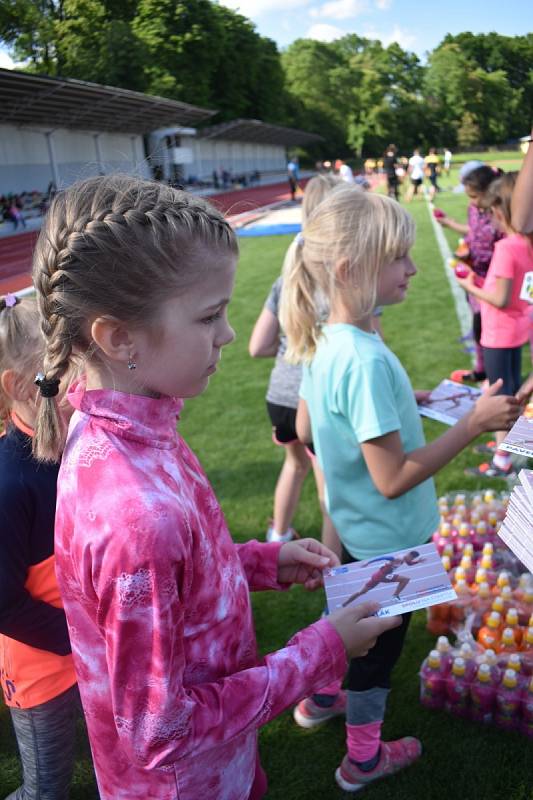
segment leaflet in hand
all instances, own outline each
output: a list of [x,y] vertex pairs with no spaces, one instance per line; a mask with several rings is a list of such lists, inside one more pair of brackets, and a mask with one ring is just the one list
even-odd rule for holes
[[520,416],[501,444],[500,447],[506,451],[528,457],[533,458],[533,404],[530,403],[526,408],[524,415]]
[[374,601],[381,604],[376,616],[391,616],[457,599],[434,543],[430,543],[384,555],[367,560],[348,564],[326,570],[324,574],[324,582],[329,612],[366,601]]
[[506,514],[501,526],[498,531],[499,536],[531,573],[533,570],[533,472],[526,470],[521,470],[519,477],[521,485],[515,486],[511,494]]
[[455,425],[457,421],[470,412],[481,394],[481,390],[475,387],[459,383],[446,379],[441,382],[431,393],[429,399],[419,405],[419,411],[421,415],[431,418],[449,425]]

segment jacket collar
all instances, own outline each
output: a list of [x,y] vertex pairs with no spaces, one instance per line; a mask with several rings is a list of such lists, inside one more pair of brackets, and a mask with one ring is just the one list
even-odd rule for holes
[[176,423],[183,405],[183,399],[164,396],[157,398],[125,393],[109,389],[87,390],[82,377],[72,384],[67,393],[68,400],[75,409],[91,417],[93,423],[112,432],[118,436],[165,449],[175,446],[177,442]]

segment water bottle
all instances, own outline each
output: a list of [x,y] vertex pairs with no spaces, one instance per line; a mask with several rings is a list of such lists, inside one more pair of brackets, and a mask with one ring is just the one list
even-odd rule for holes
[[496,692],[496,709],[494,718],[497,725],[506,730],[511,730],[519,728],[519,721],[521,706],[521,693],[517,674],[514,670],[510,669],[505,671],[502,681]]
[[441,656],[437,650],[432,650],[422,664],[420,672],[420,702],[427,708],[434,709],[438,709],[443,707],[445,699],[445,690],[444,677],[442,673]]
[[500,641],[496,648],[497,652],[501,654],[512,654],[517,652],[517,647],[514,630],[510,627],[505,627],[501,634]]
[[486,649],[490,649],[498,651],[501,635],[501,615],[496,611],[492,611],[489,616],[484,626],[480,630],[478,634],[477,641]]
[[445,679],[446,693],[446,697],[445,708],[456,716],[465,717],[469,717],[470,683],[466,677],[466,665],[464,659],[459,656],[454,659],[450,675]]
[[444,676],[446,676],[450,673],[453,661],[452,648],[447,636],[442,635],[438,637],[436,648],[440,656],[441,667],[441,671]]
[[477,674],[470,687],[471,709],[471,718],[475,720],[486,724],[492,722],[494,710],[497,688],[493,681],[493,677],[490,666],[486,663],[483,663],[478,667]]

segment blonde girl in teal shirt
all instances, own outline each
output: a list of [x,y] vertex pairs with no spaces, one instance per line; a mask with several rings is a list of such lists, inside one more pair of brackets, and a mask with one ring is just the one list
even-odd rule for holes
[[[414,220],[394,199],[344,186],[334,189],[308,219],[301,240],[283,274],[281,322],[288,339],[287,359],[305,363],[297,425],[300,439],[312,438],[327,483],[326,504],[344,546],[353,560],[418,545],[428,540],[438,521],[432,476],[482,432],[510,426],[519,413],[516,399],[495,394],[502,385],[497,381],[477,403],[473,411],[433,442],[426,444],[417,411],[417,397],[401,364],[372,328],[372,312],[376,306],[401,303],[417,270],[409,254],[415,238]],[[347,753],[336,773],[337,782],[345,791],[355,791],[412,763],[421,753],[421,743],[412,736],[383,743],[381,731],[392,670],[400,654],[410,617],[404,614],[403,625],[383,635],[367,656],[350,661],[346,711]],[[303,700],[294,711],[296,720],[307,728],[329,717],[320,694]],[[332,310],[323,328],[316,321],[315,298],[321,291]],[[329,716],[336,714],[341,704],[336,700]]]

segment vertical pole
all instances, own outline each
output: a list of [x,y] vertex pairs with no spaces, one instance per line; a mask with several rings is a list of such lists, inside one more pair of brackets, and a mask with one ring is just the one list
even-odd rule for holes
[[99,138],[101,134],[97,133],[93,135],[95,147],[96,158],[98,169],[99,174],[102,175],[104,174],[104,170],[103,166]]
[[53,131],[49,131],[45,133],[52,176],[56,189],[59,189],[59,174],[53,138]]
[[133,172],[136,173],[137,171],[137,162],[136,141],[136,137],[137,136],[134,135],[130,136],[132,155],[132,160]]

